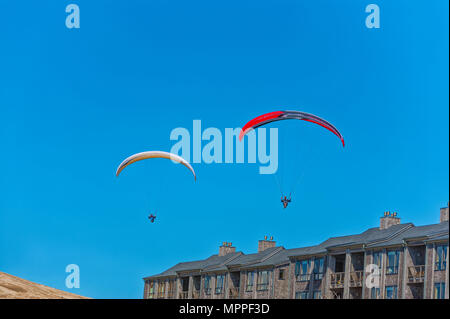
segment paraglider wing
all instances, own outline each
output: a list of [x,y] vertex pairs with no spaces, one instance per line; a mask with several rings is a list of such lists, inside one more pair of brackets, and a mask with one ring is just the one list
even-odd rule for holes
[[312,114],[307,113],[298,111],[277,111],[273,112],[267,113],[253,119],[243,126],[239,136],[239,141],[250,131],[256,128],[272,122],[277,121],[289,119],[293,119],[302,120],[317,124],[327,129],[339,137],[339,138],[345,148],[345,143],[343,138],[339,131],[330,123],[325,120],[318,117]]
[[195,181],[196,179],[196,175],[194,170],[190,164],[184,159],[178,155],[162,151],[147,151],[145,152],[137,153],[125,159],[118,167],[116,172],[116,176],[118,176],[124,168],[131,164],[141,160],[153,158],[163,158],[170,159],[183,165],[189,169],[194,176]]

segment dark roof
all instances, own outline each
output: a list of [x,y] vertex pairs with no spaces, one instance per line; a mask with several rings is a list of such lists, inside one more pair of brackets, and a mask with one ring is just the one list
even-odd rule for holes
[[428,225],[424,226],[420,226],[412,228],[403,234],[402,236],[404,239],[421,238],[425,236],[425,237],[429,238],[433,237],[437,235],[442,235],[446,234],[448,238],[449,228],[449,223],[448,221],[437,224]]
[[287,250],[289,251],[289,257],[300,256],[315,255],[325,253],[327,252],[326,248],[321,244],[319,245],[314,246],[299,248],[291,249]]
[[375,228],[371,228],[359,234],[355,235],[338,237],[334,237],[327,240],[319,245],[328,249],[346,246],[370,245],[372,243],[389,240],[389,239],[399,235],[401,233],[414,226],[412,223],[402,224],[394,225],[386,229]]
[[428,238],[430,239],[425,240],[425,242],[441,241],[445,240],[448,241],[449,239],[449,235],[447,232],[447,234],[439,236],[433,237]]
[[257,263],[262,261],[269,257],[278,251],[282,249],[282,247],[271,247],[261,252],[247,255],[243,254],[235,259],[228,263],[227,264],[228,267],[239,266],[243,266],[245,265]]
[[161,277],[165,277],[176,276],[178,272],[199,270],[200,271],[210,268],[217,267],[226,262],[233,259],[242,254],[242,252],[234,252],[236,253],[231,253],[224,256],[213,255],[206,259],[197,261],[187,262],[178,263],[178,264],[159,274],[143,278],[145,279]]
[[326,253],[329,249],[340,248],[347,246],[360,246],[387,240],[396,236],[414,226],[411,222],[404,224],[398,224],[382,230],[377,227],[375,228],[371,228],[359,234],[346,236],[332,237],[326,240],[319,245],[294,249],[290,249],[289,257],[295,257],[321,254]]
[[241,252],[236,252],[238,253],[233,253],[218,257],[218,258],[211,260],[204,264],[203,268],[202,269],[203,272],[209,272],[223,270],[227,270],[227,269],[226,265],[236,259],[243,255],[243,253]]
[[289,263],[289,256],[292,250],[293,249],[285,249],[281,246],[282,249],[268,258],[260,262],[255,263],[251,264],[247,264],[246,266],[242,267],[243,269],[247,268],[254,268],[270,266],[276,266],[285,264]]
[[418,226],[412,227],[407,230],[399,235],[387,241],[381,242],[369,246],[374,247],[388,246],[401,245],[405,241],[417,239],[433,240],[438,238],[443,239],[448,238],[449,228],[449,222],[448,221],[437,224],[428,225],[422,226]]

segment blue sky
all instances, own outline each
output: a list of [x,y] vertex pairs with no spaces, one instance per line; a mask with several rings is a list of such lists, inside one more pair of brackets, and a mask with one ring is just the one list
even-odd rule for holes
[[[365,22],[367,1],[150,1],[77,1],[0,1],[0,167],[0,270],[43,284],[95,298],[141,298],[143,287],[142,277],[160,272],[180,261],[199,260],[217,252],[221,242],[228,241],[246,253],[253,253],[264,235],[274,236],[277,243],[287,248],[316,244],[332,236],[353,234],[378,225],[378,219],[385,210],[397,211],[402,220],[420,225],[439,222],[439,208],[447,204],[449,191],[448,1],[376,1],[381,10],[381,29],[366,29]],[[238,128],[257,115],[281,109],[293,109],[314,113],[332,122],[346,138],[345,150],[335,136],[320,127],[297,121],[273,124],[284,136],[279,160],[287,180],[299,173],[303,174],[290,206],[283,211],[274,177],[259,175],[256,164],[193,164],[199,179],[194,183],[189,171],[164,160],[141,162],[127,168],[119,178],[114,177],[117,165],[128,155],[145,150],[169,150],[175,142],[168,140],[171,130],[178,127],[192,128],[192,121],[200,118],[203,127]],[[65,28],[65,5],[78,3],[81,13],[81,29]],[[80,265],[81,289],[69,289],[64,286],[67,264]],[[158,206],[158,221],[151,225],[145,217]]]

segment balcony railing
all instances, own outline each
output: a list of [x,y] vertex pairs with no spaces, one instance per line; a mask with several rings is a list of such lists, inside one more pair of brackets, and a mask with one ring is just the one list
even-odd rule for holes
[[398,274],[398,268],[400,267],[396,266],[387,266],[386,269],[386,274],[389,275],[393,275]]
[[253,290],[253,285],[247,285],[246,288],[246,292],[252,292]]
[[316,280],[321,280],[323,278],[324,274],[325,273],[314,273],[313,275],[313,279]]
[[162,292],[158,292],[157,298],[160,299],[164,299],[165,297],[165,293],[163,290]]
[[148,299],[154,299],[156,294],[153,292],[149,292],[148,295]]
[[310,281],[311,275],[312,274],[299,274],[296,276],[296,280],[301,282],[302,281]]
[[239,288],[232,288],[230,289],[229,290],[229,298],[231,299],[235,299],[239,298]]
[[261,283],[257,284],[257,290],[260,291],[268,290],[268,283]]
[[216,287],[215,290],[215,294],[222,294],[223,292],[223,287]]
[[205,295],[210,295],[211,293],[211,288],[204,288]]
[[409,266],[408,269],[408,282],[411,283],[417,283],[424,282],[425,270],[425,266],[423,265],[420,265],[416,266]]
[[173,290],[169,290],[168,292],[167,299],[174,299],[175,295],[175,291]]
[[362,287],[363,277],[363,271],[355,271],[350,273],[350,286],[353,287]]
[[344,286],[344,284],[345,272],[339,272],[337,273],[332,273],[331,276],[330,282],[331,288],[343,288]]
[[188,299],[188,292],[186,291],[182,291],[184,292],[180,292],[179,295],[179,299]]

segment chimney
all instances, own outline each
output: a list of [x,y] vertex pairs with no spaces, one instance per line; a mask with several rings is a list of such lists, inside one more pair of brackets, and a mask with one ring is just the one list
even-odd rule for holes
[[219,256],[224,256],[228,254],[233,253],[236,251],[236,248],[232,246],[232,243],[230,242],[223,242],[221,246],[219,248]]
[[447,207],[444,207],[440,209],[440,221],[441,223],[447,221],[449,221],[449,202],[447,202]]
[[380,230],[386,229],[394,225],[400,224],[400,219],[401,218],[397,217],[397,213],[395,212],[392,213],[388,211],[389,212],[384,212],[384,216],[380,218]]
[[275,247],[275,241],[273,241],[273,237],[272,235],[268,241],[267,236],[264,236],[264,239],[258,241],[258,253],[263,251],[269,248]]

